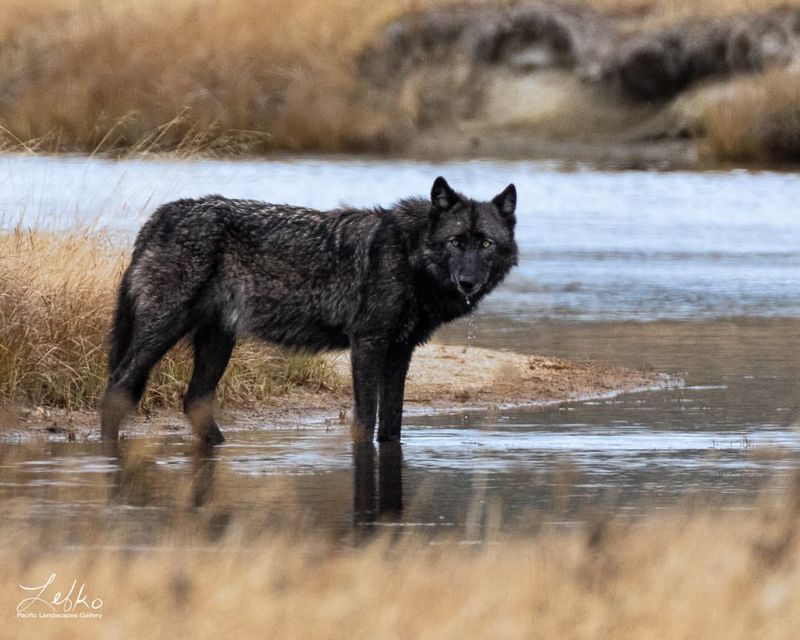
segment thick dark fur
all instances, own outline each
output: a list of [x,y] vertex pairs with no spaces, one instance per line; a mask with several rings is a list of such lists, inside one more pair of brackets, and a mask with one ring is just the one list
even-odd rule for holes
[[284,346],[312,351],[351,348],[354,397],[353,437],[357,440],[371,440],[379,410],[379,441],[399,441],[405,379],[412,352],[443,324],[473,311],[481,299],[501,282],[518,259],[514,236],[516,193],[512,184],[490,202],[476,202],[454,192],[442,177],[435,180],[430,199],[404,199],[389,209],[341,209],[324,212],[304,208],[212,196],[169,203],[159,207],[138,233],[131,261],[120,286],[111,335],[108,388],[101,407],[103,439],[116,440],[123,415],[141,399],[151,367],[181,338],[188,335],[194,347],[194,370],[183,405],[202,440],[213,443],[223,440],[209,407],[238,337],[253,336]]

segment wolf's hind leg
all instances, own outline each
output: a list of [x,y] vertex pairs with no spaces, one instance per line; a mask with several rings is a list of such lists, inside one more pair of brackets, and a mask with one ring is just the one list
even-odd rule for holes
[[201,444],[215,445],[224,442],[224,438],[213,416],[213,402],[214,392],[226,368],[235,345],[235,337],[215,322],[198,327],[193,337],[194,355],[194,365],[192,377],[184,399],[184,410]]
[[109,377],[114,380],[117,376],[119,368],[126,356],[131,344],[135,324],[134,301],[130,295],[128,279],[130,275],[126,272],[119,287],[109,340],[109,352],[108,365]]
[[108,386],[101,402],[101,434],[103,440],[117,440],[120,426],[126,416],[139,402],[143,394],[151,369],[182,336],[187,332],[188,326],[187,314],[183,311],[148,324],[140,323],[134,328],[131,343],[124,358],[110,377]]

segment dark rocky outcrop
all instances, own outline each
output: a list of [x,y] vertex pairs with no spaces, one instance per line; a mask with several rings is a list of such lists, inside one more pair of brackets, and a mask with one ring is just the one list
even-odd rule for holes
[[473,114],[489,78],[498,78],[498,72],[517,76],[551,70],[569,71],[583,83],[596,86],[619,99],[634,102],[666,102],[695,83],[740,72],[759,72],[772,65],[786,65],[800,54],[800,10],[781,9],[754,15],[732,15],[702,22],[687,22],[632,35],[622,32],[611,19],[585,6],[535,2],[511,7],[457,6],[410,14],[387,25],[380,39],[361,54],[357,63],[362,77],[375,87],[400,93],[411,77],[419,100],[417,114],[420,122],[425,123]]
[[644,33],[618,45],[615,55],[608,62],[607,75],[618,80],[620,88],[629,96],[636,99],[655,100],[671,98],[694,83],[707,78],[741,72],[759,72],[772,65],[785,65],[792,61],[800,50],[800,10],[781,10],[759,15],[740,15],[717,19],[699,24],[686,22],[655,32]]
[[613,51],[614,29],[609,21],[585,7],[539,3],[509,8],[469,7],[452,7],[412,14],[389,24],[379,42],[365,51],[359,58],[359,67],[364,77],[377,84],[386,84],[423,65],[458,62],[471,65],[503,65],[522,72],[544,67],[564,67],[573,69],[584,78],[597,78],[602,70],[601,62]]
[[487,87],[497,78],[497,72],[507,72],[517,76],[555,69],[564,70],[586,81],[598,80],[604,72],[603,61],[611,57],[615,35],[614,27],[607,19],[584,7],[535,3],[510,8],[465,6],[448,7],[408,15],[388,25],[377,42],[362,53],[358,60],[358,68],[362,77],[385,94],[387,101],[400,101],[417,127],[440,126],[475,118],[485,100]]

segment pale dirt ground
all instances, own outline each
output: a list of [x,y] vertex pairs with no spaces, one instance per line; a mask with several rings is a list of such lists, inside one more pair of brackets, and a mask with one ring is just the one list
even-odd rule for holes
[[[680,385],[681,381],[662,374],[555,358],[471,347],[430,344],[416,350],[409,374],[406,395],[406,412],[421,413],[462,409],[493,410],[504,407],[546,405],[565,401]],[[297,391],[257,407],[219,409],[217,418],[223,432],[254,429],[325,426],[349,423],[350,405],[350,362],[347,354],[329,355],[333,367],[343,382],[338,393]],[[0,411],[0,425],[7,440],[39,435],[71,439],[83,439],[99,437],[99,422],[95,412],[69,412],[41,408]],[[182,414],[173,410],[163,410],[146,415],[142,412],[130,417],[123,429],[123,434],[129,436],[189,435],[189,427]]]

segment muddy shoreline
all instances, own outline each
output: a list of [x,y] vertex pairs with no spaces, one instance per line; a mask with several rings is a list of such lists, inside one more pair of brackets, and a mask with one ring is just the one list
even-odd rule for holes
[[[682,380],[662,373],[483,348],[434,344],[416,350],[407,382],[405,413],[414,415],[460,411],[491,411],[520,407],[550,406],[565,402],[681,386]],[[258,406],[242,407],[224,407],[218,410],[218,421],[223,432],[303,428],[348,430],[350,417],[349,357],[345,353],[327,356],[342,383],[335,392],[295,391]],[[0,440],[10,442],[40,437],[56,440],[91,440],[99,438],[99,426],[96,411],[69,411],[41,407],[4,409],[0,416]],[[122,431],[122,438],[157,437],[191,437],[190,428],[182,413],[176,410],[165,409],[148,413],[140,411],[129,419]]]

